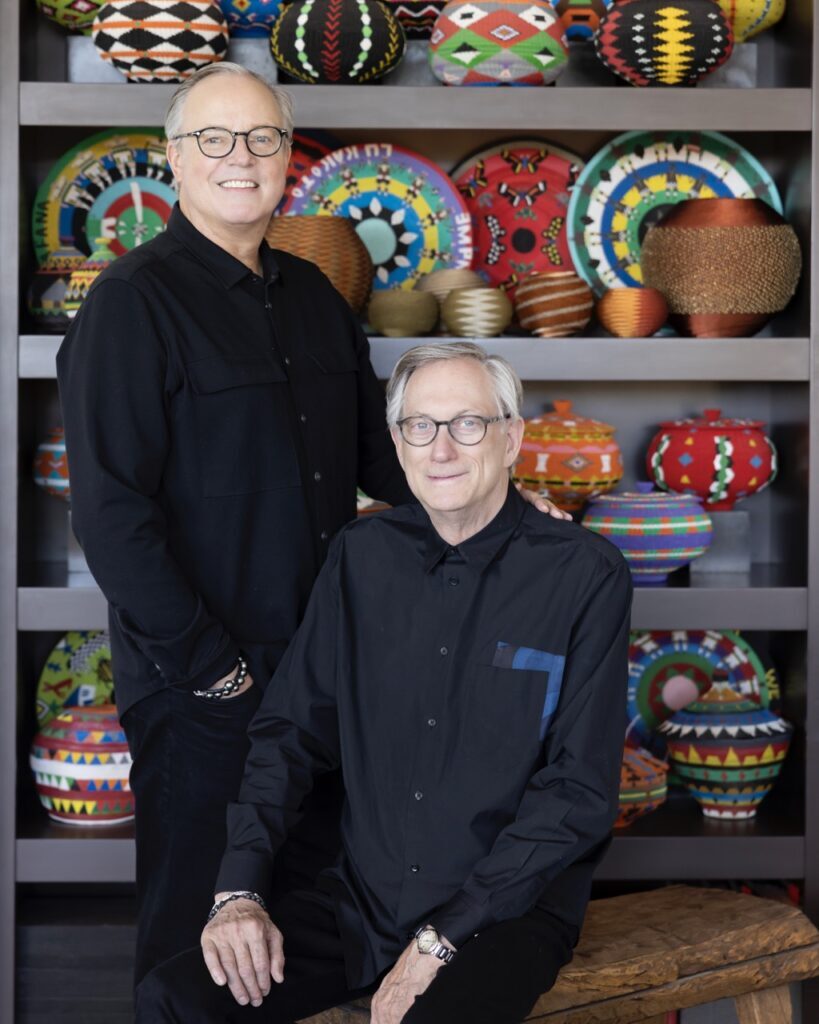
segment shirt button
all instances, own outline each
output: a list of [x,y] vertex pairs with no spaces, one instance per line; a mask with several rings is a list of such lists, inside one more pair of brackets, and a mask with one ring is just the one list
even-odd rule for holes
[[326,531],[322,531],[320,535],[320,539],[325,542],[328,538],[328,532]]
[[284,360],[285,365],[289,366],[290,364],[290,358],[286,356],[285,355]]
[[448,579],[449,586],[456,587],[459,585],[459,578],[453,576]]
[[448,648],[444,646],[443,645],[440,649],[440,654],[445,657],[448,653]]
[[437,720],[434,718],[430,718],[427,723],[429,727],[434,728],[437,724]]
[[307,422],[307,418],[306,414],[302,413],[301,413],[299,417],[299,418],[302,423],[306,423]]
[[317,482],[321,481],[321,474],[319,471],[315,471],[314,474],[314,480]]
[[415,797],[416,801],[420,801],[423,797],[423,793],[420,791],[416,791],[414,794],[414,799]]
[[413,873],[418,873],[420,870],[420,865],[414,864],[410,866],[410,871]]
[[268,310],[272,309],[272,304],[268,302],[266,302],[265,305],[265,309]]

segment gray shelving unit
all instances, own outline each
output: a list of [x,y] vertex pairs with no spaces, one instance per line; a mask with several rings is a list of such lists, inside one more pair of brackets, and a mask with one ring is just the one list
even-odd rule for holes
[[[789,878],[804,882],[807,912],[819,922],[819,411],[817,405],[819,276],[812,260],[813,211],[819,208],[819,186],[813,174],[819,123],[812,73],[819,61],[812,0],[790,0],[786,20],[760,43],[760,86],[754,89],[665,90],[618,87],[495,90],[389,86],[293,87],[299,127],[330,130],[344,142],[393,141],[414,147],[447,167],[483,142],[522,134],[544,136],[589,155],[614,134],[629,129],[715,129],[735,136],[762,160],[777,181],[806,256],[805,278],[794,303],[761,337],[713,341],[675,338],[615,339],[599,336],[549,340],[515,337],[478,341],[507,355],[527,382],[527,412],[539,411],[551,397],[572,396],[581,412],[616,423],[627,460],[627,483],[640,473],[640,454],[659,419],[720,404],[728,413],[766,418],[782,451],[783,473],[775,487],[753,499],[754,539],[758,562],[749,577],[690,582],[684,577],[668,588],[637,591],[632,622],[637,629],[734,628],[769,633],[781,671],[787,713],[799,731],[785,776],[754,822],[708,823],[686,796],[672,801],[615,838],[598,877],[632,883],[660,879]],[[38,16],[30,0],[7,0],[0,12],[0,423],[0,778],[0,1020],[14,1020],[14,886],[129,883],[134,878],[134,849],[130,827],[100,833],[56,826],[37,807],[25,764],[29,740],[27,721],[40,654],[58,631],[106,626],[105,603],[95,587],[68,587],[65,562],[65,507],[33,489],[28,468],[34,445],[46,428],[59,420],[53,364],[60,338],[33,333],[19,300],[34,262],[27,239],[28,210],[36,187],[62,152],[87,135],[107,127],[161,125],[173,86],[67,84],[65,35]],[[417,339],[373,338],[371,355],[378,375],[385,378],[401,352]]]

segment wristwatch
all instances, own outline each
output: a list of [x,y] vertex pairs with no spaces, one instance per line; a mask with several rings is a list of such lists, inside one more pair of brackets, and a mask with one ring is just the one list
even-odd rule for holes
[[436,929],[430,925],[423,925],[415,932],[414,936],[419,953],[434,956],[447,964],[455,957],[455,951],[442,943]]

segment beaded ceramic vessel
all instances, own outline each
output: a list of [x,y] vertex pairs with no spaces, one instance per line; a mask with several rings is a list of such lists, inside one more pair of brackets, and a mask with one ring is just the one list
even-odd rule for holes
[[717,0],[731,25],[736,43],[745,42],[777,23],[783,16],[786,4],[785,0]]
[[641,264],[645,284],[662,292],[670,308],[670,322],[680,333],[700,337],[737,337],[756,333],[777,313],[788,305],[797,287],[802,267],[800,243],[792,227],[768,204],[758,199],[711,198],[686,200],[673,207],[658,224],[649,228],[642,243]]
[[435,22],[445,4],[446,0],[382,0],[391,12],[397,17],[405,32],[408,39],[428,39],[431,34]]
[[132,82],[180,82],[197,70],[223,59],[227,51],[228,33],[226,19],[216,0],[107,0],[94,20],[92,33],[95,44],[103,60],[112,64]]
[[635,585],[665,585],[669,573],[685,566],[705,552],[710,544],[712,536],[712,521],[695,497],[684,495],[671,495],[651,491],[651,484],[639,484],[638,492],[623,492],[593,499],[583,520],[585,526],[603,535],[620,548],[627,560]]
[[268,38],[273,24],[279,15],[283,0],[219,0],[222,11],[226,19],[230,35],[242,38]]
[[668,317],[668,307],[664,297],[657,289],[635,287],[633,288],[616,288],[606,291],[596,304],[595,313],[600,324],[610,333],[618,337],[641,338],[652,336],[664,325]]
[[593,293],[587,284],[571,271],[532,274],[519,284],[515,293],[515,310],[520,326],[543,338],[564,337],[579,333],[588,323],[592,314],[594,303]]
[[571,401],[558,400],[554,404],[555,412],[525,421],[524,435],[519,458],[514,472],[516,480],[546,496],[565,511],[579,511],[590,498],[604,494],[615,487],[623,476],[622,452],[614,438],[615,428],[611,425],[574,414]]
[[341,83],[352,84],[376,80],[394,68],[403,56],[406,40],[401,24],[385,5],[373,0],[296,0],[284,8],[271,33],[271,48],[274,60],[285,73],[303,82],[329,84]]
[[694,494],[702,500],[709,511],[732,510],[736,501],[762,490],[772,482],[777,472],[777,451],[771,440],[764,434],[762,421],[722,418],[720,409],[707,409],[702,417],[664,422],[650,443],[646,459],[647,470],[657,486],[664,491]]
[[63,308],[66,315],[70,320],[74,318],[91,287],[102,272],[115,258],[110,246],[110,241],[106,238],[97,238],[94,243],[94,248],[91,254],[71,275],[68,282],[63,300]]
[[115,707],[109,704],[94,707],[65,709],[49,721],[34,739],[30,757],[30,764],[40,800],[51,818],[62,823],[93,826],[115,825],[131,820],[134,815],[134,804],[129,782],[131,760],[125,735],[120,725]]
[[51,429],[46,438],[37,446],[33,466],[33,481],[48,493],[66,501],[70,501],[70,488],[67,456],[63,427]]
[[49,19],[67,29],[85,31],[89,30],[96,14],[107,0],[36,0],[38,10]]
[[564,26],[550,4],[544,0],[451,0],[443,9],[432,31],[429,57],[433,73],[446,85],[543,85],[552,83],[567,66],[568,58]]
[[626,748],[623,754],[620,782],[618,815],[614,827],[621,828],[629,826],[634,820],[656,809],[665,801],[667,794],[667,785],[668,763],[655,757],[647,750]]
[[447,296],[441,306],[441,317],[447,329],[454,335],[462,337],[490,337],[501,333],[510,323],[514,313],[511,301],[501,289],[484,287],[454,288]]
[[669,758],[677,773],[700,805],[705,816],[726,819],[746,819],[754,816],[760,803],[773,786],[787,753],[793,731],[792,726],[778,715],[737,693],[727,682],[715,681],[711,689],[684,710],[678,712],[659,727],[667,742]]
[[593,37],[599,26],[601,18],[612,5],[615,0],[550,0],[562,22],[566,33],[567,41],[587,41]]
[[72,246],[65,246],[49,255],[32,277],[27,298],[27,304],[31,317],[38,326],[46,331],[63,332],[68,328],[70,320],[64,306],[66,291],[72,273],[85,263],[86,256]]

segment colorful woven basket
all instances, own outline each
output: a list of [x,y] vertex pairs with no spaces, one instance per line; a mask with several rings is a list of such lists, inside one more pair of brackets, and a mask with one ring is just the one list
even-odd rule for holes
[[70,484],[64,432],[62,427],[52,428],[44,440],[37,446],[33,466],[33,481],[48,493],[66,501],[70,501]]
[[66,29],[73,30],[88,31],[100,7],[105,4],[108,0],[36,0],[38,10],[48,18]]
[[668,317],[668,305],[662,293],[655,289],[642,287],[616,288],[606,291],[598,301],[595,308],[596,317],[602,326],[610,333],[618,337],[633,338],[651,337],[665,324]]
[[618,828],[627,827],[640,817],[655,810],[665,801],[667,793],[668,764],[652,755],[649,751],[626,748],[623,753],[620,782],[618,815],[613,827]]
[[588,285],[573,271],[554,272],[533,274],[524,278],[515,291],[515,312],[521,326],[542,338],[565,337],[579,333],[590,321],[594,304],[594,296]]
[[242,38],[268,38],[273,24],[279,15],[283,0],[220,0],[221,8],[226,18],[230,34]]

